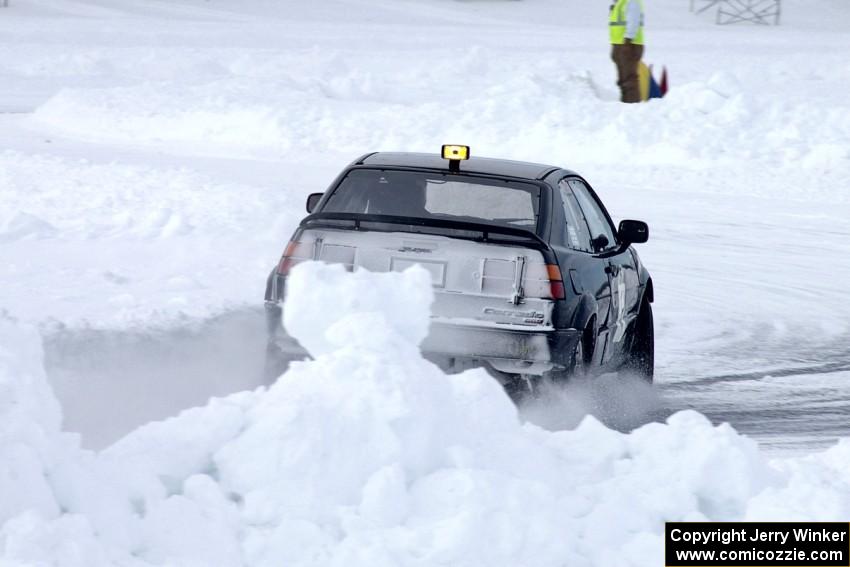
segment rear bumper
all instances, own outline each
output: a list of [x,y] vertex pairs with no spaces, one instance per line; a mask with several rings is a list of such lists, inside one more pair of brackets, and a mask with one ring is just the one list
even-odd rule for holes
[[[432,321],[428,335],[420,347],[424,356],[447,370],[461,370],[472,367],[488,365],[501,372],[538,375],[553,369],[568,367],[581,333],[575,329],[558,329],[541,332],[453,323],[444,321]],[[295,358],[305,358],[309,355],[298,342],[286,333],[281,323],[282,311],[278,304],[266,303],[266,311],[270,342],[287,356]]]

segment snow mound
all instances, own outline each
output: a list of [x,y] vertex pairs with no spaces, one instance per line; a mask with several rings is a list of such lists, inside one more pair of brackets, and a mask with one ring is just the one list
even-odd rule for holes
[[0,223],[0,242],[14,241],[21,239],[35,239],[52,237],[56,233],[56,229],[51,224],[36,216],[20,211],[4,222]]
[[54,499],[49,481],[42,473],[51,461],[52,441],[58,433],[60,424],[60,412],[58,403],[50,390],[38,365],[42,357],[38,335],[32,330],[21,330],[0,311],[0,525],[21,513],[31,510],[56,515],[59,509]]
[[[17,340],[26,346],[34,337],[9,339],[16,327],[2,327],[5,348],[0,359],[0,386],[29,401],[20,407],[0,402],[0,464],[19,467],[44,487],[19,491],[12,506],[0,499],[0,557],[11,561],[84,566],[119,565],[317,566],[322,565],[647,565],[660,561],[664,520],[731,520],[744,518],[843,519],[850,513],[850,483],[842,472],[850,462],[850,443],[844,442],[827,453],[796,461],[766,462],[753,442],[726,425],[715,427],[695,411],[676,414],[665,424],[649,424],[629,434],[616,433],[588,417],[575,430],[552,433],[519,421],[514,407],[494,380],[481,370],[448,377],[418,354],[417,345],[427,330],[432,289],[426,273],[418,268],[391,274],[346,273],[341,267],[306,263],[293,271],[287,290],[287,327],[316,357],[293,365],[272,387],[216,400],[166,421],[144,426],[101,454],[83,453],[58,432],[58,411],[38,369],[16,367]],[[7,495],[23,484],[7,471],[0,479],[0,491]],[[42,408],[46,416],[25,408]],[[26,351],[24,361],[38,358]]]
[[117,163],[108,164],[40,155],[30,155],[3,150],[0,154],[0,196],[5,206],[0,213],[0,242],[24,239],[93,240],[121,237],[140,239],[172,238],[200,232],[205,233],[244,231],[246,224],[254,220],[251,216],[258,200],[269,195],[251,195],[246,187],[219,182],[186,168],[163,167],[157,168]]
[[[312,69],[291,70],[255,58],[228,64],[214,80],[199,79],[185,85],[178,80],[105,88],[67,88],[56,94],[36,111],[34,119],[52,129],[79,137],[157,145],[178,144],[237,154],[279,154],[309,146],[313,151],[355,154],[374,149],[432,151],[447,139],[462,139],[477,149],[478,154],[560,163],[568,156],[572,163],[607,164],[615,154],[628,166],[652,165],[709,167],[735,165],[743,158],[771,167],[800,166],[820,170],[848,168],[847,153],[842,151],[850,125],[846,105],[813,105],[808,102],[763,100],[741,84],[735,73],[722,72],[677,86],[665,99],[636,107],[620,105],[604,79],[580,68],[563,68],[563,62],[545,57],[508,68],[500,53],[477,49],[454,67],[405,61],[407,68],[380,75],[367,66],[337,53],[334,62]],[[424,85],[456,85],[441,92],[424,89]]]
[[[411,346],[417,347],[427,335],[429,322],[428,310],[433,300],[430,275],[423,269],[418,268],[407,273],[389,273],[383,276],[383,284],[379,290],[374,289],[375,275],[361,270],[349,275],[342,266],[331,267],[313,263],[296,266],[301,274],[288,282],[286,293],[295,299],[288,301],[284,323],[287,329],[314,357],[347,347],[362,349],[384,348],[389,344],[401,349]],[[392,288],[392,293],[379,293],[382,288]],[[427,316],[422,316],[423,307]]]

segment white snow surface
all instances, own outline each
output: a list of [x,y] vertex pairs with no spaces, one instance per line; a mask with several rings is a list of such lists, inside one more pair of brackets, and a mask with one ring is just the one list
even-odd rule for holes
[[314,360],[297,363],[272,386],[221,398],[168,420],[144,426],[100,454],[79,449],[77,436],[59,432],[59,408],[44,380],[37,338],[8,320],[0,328],[0,425],[0,549],[5,565],[121,566],[432,565],[647,565],[661,561],[664,520],[842,520],[850,513],[850,481],[844,473],[850,456],[847,440],[816,456],[767,462],[755,442],[690,410],[673,415],[665,424],[648,424],[628,434],[611,431],[589,416],[573,431],[551,432],[521,422],[505,393],[483,369],[448,377],[420,356],[417,346],[427,328],[432,294],[428,272],[418,267],[394,274],[349,274],[341,267],[307,263],[294,269],[286,305],[315,307],[331,294],[360,300],[339,302],[308,324],[301,320],[287,329],[311,350]]
[[[647,0],[647,62],[669,67],[672,89],[667,98],[632,107],[618,104],[607,40],[607,2],[579,0],[465,1],[443,0],[11,0],[0,20],[0,566],[419,565],[660,565],[663,520],[840,520],[850,517],[848,414],[850,367],[850,74],[847,0],[784,0],[782,26],[714,26],[710,14],[692,15],[682,0]],[[273,386],[260,388],[247,360],[228,347],[256,340],[251,329],[223,324],[209,342],[194,333],[218,316],[244,316],[261,303],[263,285],[302,214],[305,195],[323,190],[344,165],[367,150],[434,151],[443,143],[469,143],[475,155],[533,160],[573,168],[588,179],[616,220],[641,217],[651,225],[651,242],[638,248],[656,287],[657,390],[665,407],[688,410],[622,434],[587,416],[573,430],[547,431],[524,421],[493,380],[480,371],[447,377],[418,355],[431,295],[422,272],[371,275],[312,265],[299,266],[288,289],[287,326],[317,358],[297,364]],[[168,355],[189,345],[202,365],[169,367]],[[136,346],[145,345],[103,372],[103,356]],[[797,455],[778,459],[773,452],[787,445]]]

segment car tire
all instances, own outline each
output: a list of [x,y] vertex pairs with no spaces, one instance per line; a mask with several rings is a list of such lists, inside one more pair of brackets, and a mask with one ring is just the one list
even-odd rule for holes
[[544,381],[554,384],[562,384],[572,380],[580,380],[590,375],[594,353],[595,343],[594,321],[591,320],[583,332],[581,337],[574,346],[567,368],[547,372],[544,376]]
[[580,339],[576,344],[572,358],[571,365],[569,372],[569,377],[573,379],[578,379],[586,377],[589,374],[593,359],[595,340],[592,323],[584,330]]
[[293,359],[282,352],[279,347],[271,342],[267,343],[263,371],[263,383],[269,385],[275,382],[288,368]]
[[521,406],[528,401],[536,399],[539,395],[540,377],[527,375],[513,374],[509,380],[502,385],[506,393],[517,406]]
[[648,300],[644,299],[635,324],[628,361],[625,368],[647,382],[652,383],[654,379],[654,323],[651,305]]

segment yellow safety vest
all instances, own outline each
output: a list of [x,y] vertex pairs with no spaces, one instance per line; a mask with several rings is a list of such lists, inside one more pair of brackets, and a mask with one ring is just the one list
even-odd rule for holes
[[[625,43],[626,25],[626,9],[629,0],[617,0],[610,10],[609,23],[610,44],[621,45]],[[644,9],[642,0],[638,0],[641,11],[641,19],[637,34],[632,40],[633,44],[644,45],[644,24],[643,19]]]

